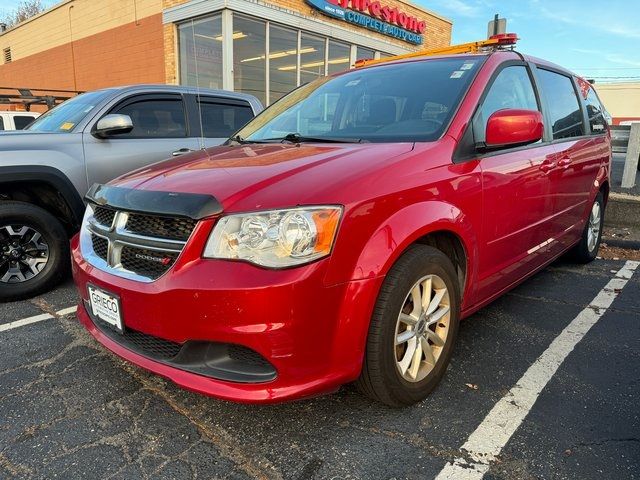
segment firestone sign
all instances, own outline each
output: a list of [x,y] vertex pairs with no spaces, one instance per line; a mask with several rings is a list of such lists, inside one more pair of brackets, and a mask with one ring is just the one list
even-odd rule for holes
[[308,4],[329,16],[396,38],[414,44],[423,44],[423,34],[426,29],[426,23],[413,16],[409,15],[395,7],[391,7],[376,0],[306,0]]

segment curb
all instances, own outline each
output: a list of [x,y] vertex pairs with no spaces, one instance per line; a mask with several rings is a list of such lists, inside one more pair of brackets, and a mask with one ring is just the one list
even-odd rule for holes
[[627,194],[612,193],[610,193],[605,216],[605,225],[624,226],[634,228],[640,230],[640,196],[636,196]]
[[640,250],[640,241],[629,240],[610,238],[602,237],[602,243],[604,243],[608,246],[620,248],[628,250]]

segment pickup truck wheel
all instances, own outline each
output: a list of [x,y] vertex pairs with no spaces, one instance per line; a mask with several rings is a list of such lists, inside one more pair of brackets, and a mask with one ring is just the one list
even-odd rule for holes
[[68,237],[61,223],[47,211],[31,204],[20,202],[0,202],[0,301],[12,301],[32,297],[53,287],[66,274],[69,267],[69,252]]
[[602,192],[599,192],[589,212],[589,216],[579,243],[574,248],[571,253],[574,260],[579,263],[588,263],[592,261],[596,258],[599,249],[604,221],[604,201]]
[[455,270],[449,258],[437,249],[423,245],[415,245],[402,255],[387,275],[381,288],[370,324],[362,373],[356,383],[361,392],[375,400],[394,407],[407,406],[423,400],[437,386],[444,374],[451,358],[458,329],[460,302],[459,285]]

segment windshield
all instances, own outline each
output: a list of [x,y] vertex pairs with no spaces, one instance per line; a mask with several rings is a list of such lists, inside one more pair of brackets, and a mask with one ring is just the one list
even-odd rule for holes
[[60,133],[69,132],[107,96],[111,94],[113,90],[103,90],[82,94],[66,101],[52,109],[36,119],[26,130],[33,131],[53,133]]
[[337,76],[321,78],[295,90],[271,106],[241,129],[235,139],[242,142],[281,141],[327,141],[366,142],[433,141],[441,136],[482,62],[485,57],[457,57],[386,65],[348,72]]

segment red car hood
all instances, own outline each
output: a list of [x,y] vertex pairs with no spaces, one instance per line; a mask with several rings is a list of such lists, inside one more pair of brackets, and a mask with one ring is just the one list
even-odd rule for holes
[[306,203],[341,203],[338,192],[368,172],[389,162],[392,158],[412,150],[413,143],[379,144],[255,144],[239,146],[223,146],[212,148],[205,152],[196,152],[176,159],[163,162],[132,172],[111,182],[116,186],[146,190],[210,194],[217,198],[227,211],[233,206],[237,209],[267,208]]

